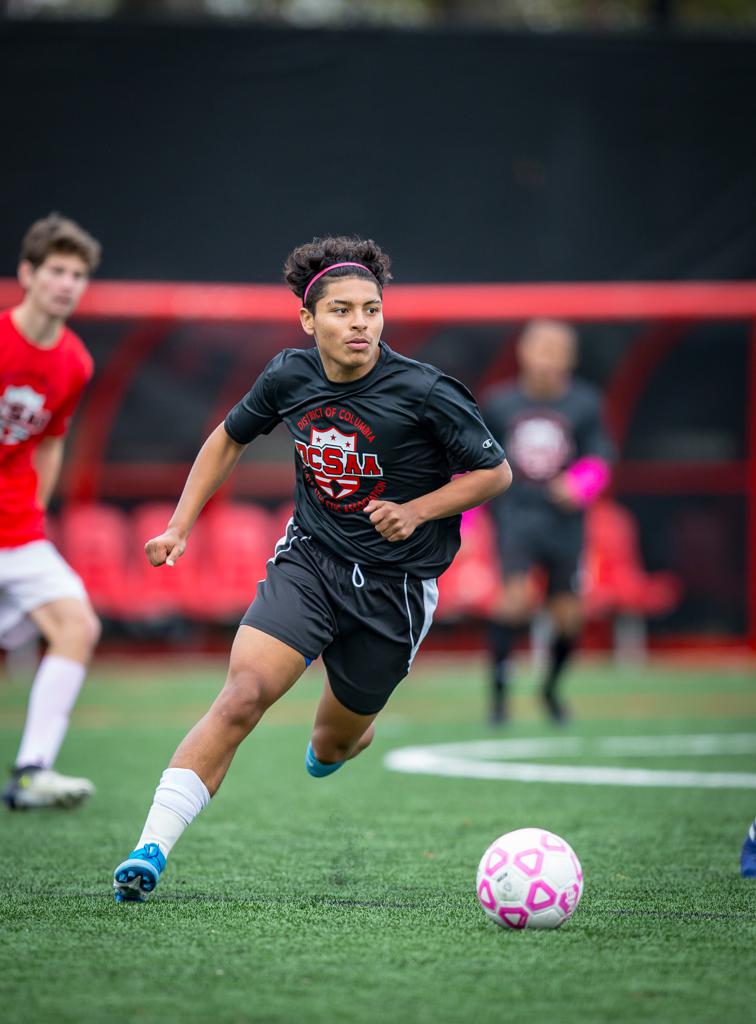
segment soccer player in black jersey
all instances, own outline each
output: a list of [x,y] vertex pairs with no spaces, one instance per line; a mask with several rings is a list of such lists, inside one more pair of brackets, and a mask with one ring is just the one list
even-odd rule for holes
[[497,440],[505,445],[515,474],[511,489],[491,503],[498,534],[500,560],[504,582],[503,604],[490,632],[493,665],[491,719],[494,724],[505,720],[510,652],[518,633],[530,622],[535,612],[530,575],[535,566],[547,573],[547,605],[554,627],[546,674],[540,692],[550,718],[561,722],[567,713],[557,694],[557,685],[581,629],[580,568],[584,537],[584,510],[608,484],[612,446],[602,426],[599,395],[591,385],[571,375],[576,358],[576,333],[568,324],[543,320],[529,323],[519,340],[517,354],[520,372],[517,384],[490,392],[483,413]]
[[116,900],[140,901],[154,888],[173,844],[219,787],[239,744],[253,730],[266,710],[292,686],[312,660],[322,655],[327,675],[304,762],[315,777],[327,776],[366,748],[373,738],[375,718],[407,671],[430,626],[437,598],[436,578],[448,567],[459,546],[460,513],[503,492],[512,480],[509,466],[466,387],[437,369],[398,355],[383,340],[382,290],[389,277],[389,259],[373,241],[330,236],[296,248],[287,259],[284,278],[301,301],[300,322],[315,347],[283,350],[271,361],[249,391],[208,438],[195,461],[167,531],[147,543],[146,552],[153,566],[172,565],[184,551],[192,527],[206,501],[229,475],[247,444],[284,421],[292,437],[296,470],[295,510],[234,640],[226,683],[210,709],[180,744],[160,782],[136,848],[114,873]]

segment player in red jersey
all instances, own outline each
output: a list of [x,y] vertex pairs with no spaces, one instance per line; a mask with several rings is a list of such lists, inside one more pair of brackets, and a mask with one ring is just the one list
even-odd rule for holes
[[100,245],[73,221],[54,214],[34,223],[24,237],[17,275],[26,295],[18,306],[0,315],[0,612],[0,645],[10,650],[38,632],[48,645],[33,682],[24,730],[13,773],[2,795],[9,809],[77,805],[94,791],[89,780],[64,776],[51,770],[67,729],[69,716],[86,674],[88,663],[99,637],[99,623],[80,580],[45,536],[45,510],[60,472],[66,427],[93,369],[92,359],[80,339],[65,324],[74,311],[100,258]]

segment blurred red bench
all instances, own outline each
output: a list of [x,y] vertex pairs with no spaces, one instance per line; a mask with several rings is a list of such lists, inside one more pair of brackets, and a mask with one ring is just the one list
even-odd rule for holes
[[131,534],[130,523],[126,514],[116,507],[94,504],[68,506],[59,517],[54,528],[48,532],[74,570],[82,577],[91,601],[100,614],[113,618],[129,617],[128,586]]
[[596,503],[589,511],[586,522],[586,548],[585,565],[586,581],[585,600],[587,617],[594,619],[619,614],[630,614],[648,616],[662,615],[674,609],[679,602],[681,594],[681,583],[673,574],[663,572],[649,573],[643,567],[636,522],[631,513],[621,505],[607,499]]
[[[664,614],[674,609],[679,601],[681,592],[679,580],[671,573],[648,573],[643,566],[635,520],[627,509],[609,500],[601,500],[589,509],[586,520],[585,584],[584,595],[587,619],[621,616],[652,616]],[[452,566],[439,580],[438,618],[452,620],[467,617],[486,619],[492,615],[503,594],[495,542],[494,527],[489,516],[479,509],[463,516],[461,549]],[[538,574],[534,574],[533,588],[540,589]]]
[[212,506],[201,519],[203,529],[201,559],[203,584],[194,601],[189,599],[186,607],[192,611],[194,617],[223,622],[237,620],[254,598],[258,581],[265,577],[267,560],[272,556],[277,537],[274,518],[263,508],[246,504],[220,502]]
[[206,621],[233,621],[245,610],[255,595],[257,581],[265,575],[265,565],[277,540],[275,519],[265,510],[256,506],[219,502],[208,509],[195,525],[185,553],[173,567],[155,568],[149,565],[144,552],[145,541],[163,532],[173,512],[173,504],[145,503],[131,513],[103,504],[73,505],[63,511],[54,530],[62,552],[83,580],[95,608],[106,617],[123,620],[144,621],[180,616]]
[[[157,502],[140,505],[130,514],[112,506],[97,504],[70,506],[62,512],[55,529],[63,554],[82,577],[95,607],[104,616],[126,621],[153,621],[178,616],[206,622],[231,622],[238,619],[255,596],[257,582],[263,578],[277,540],[283,535],[292,508],[287,504],[271,512],[255,505],[220,501],[210,506],[198,520],[184,556],[171,568],[151,568],[143,552],[145,541],[163,531],[174,510],[172,505]],[[639,624],[648,616],[664,614],[677,606],[681,590],[678,579],[669,573],[649,573],[643,568],[635,520],[624,507],[604,499],[589,509],[586,526],[586,614],[588,619],[612,619],[621,626],[616,639],[621,647],[624,625],[644,642]],[[485,511],[478,509],[465,514],[462,525],[462,545],[456,560],[439,581],[438,620],[489,619],[503,596],[493,524]],[[534,588],[539,589],[539,579],[534,575]]]
[[461,526],[461,547],[450,567],[438,580],[439,596],[436,619],[451,621],[467,618],[486,619],[490,618],[503,592],[495,540],[495,529],[490,516],[478,507],[464,514]]

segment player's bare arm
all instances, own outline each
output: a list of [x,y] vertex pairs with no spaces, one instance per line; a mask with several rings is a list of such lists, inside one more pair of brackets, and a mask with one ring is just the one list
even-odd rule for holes
[[184,552],[189,534],[204,505],[229,476],[246,446],[236,443],[226,431],[221,423],[208,437],[194,461],[175,511],[164,533],[148,541],[145,546],[147,557],[153,566],[167,565],[172,566]]
[[37,474],[38,482],[37,496],[42,507],[47,508],[53,493],[59,477],[63,459],[64,441],[62,437],[55,436],[43,438],[39,443],[34,454],[34,466]]
[[512,480],[512,472],[506,460],[498,466],[490,469],[477,469],[462,475],[436,490],[404,504],[377,500],[371,501],[365,509],[377,531],[388,541],[392,543],[406,539],[424,522],[456,515],[482,504],[507,490]]

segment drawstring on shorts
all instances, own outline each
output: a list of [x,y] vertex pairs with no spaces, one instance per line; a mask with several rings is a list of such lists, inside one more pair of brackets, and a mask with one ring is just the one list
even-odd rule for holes
[[359,563],[355,562],[354,565],[352,575],[352,581],[355,588],[360,588],[364,586],[365,582]]

